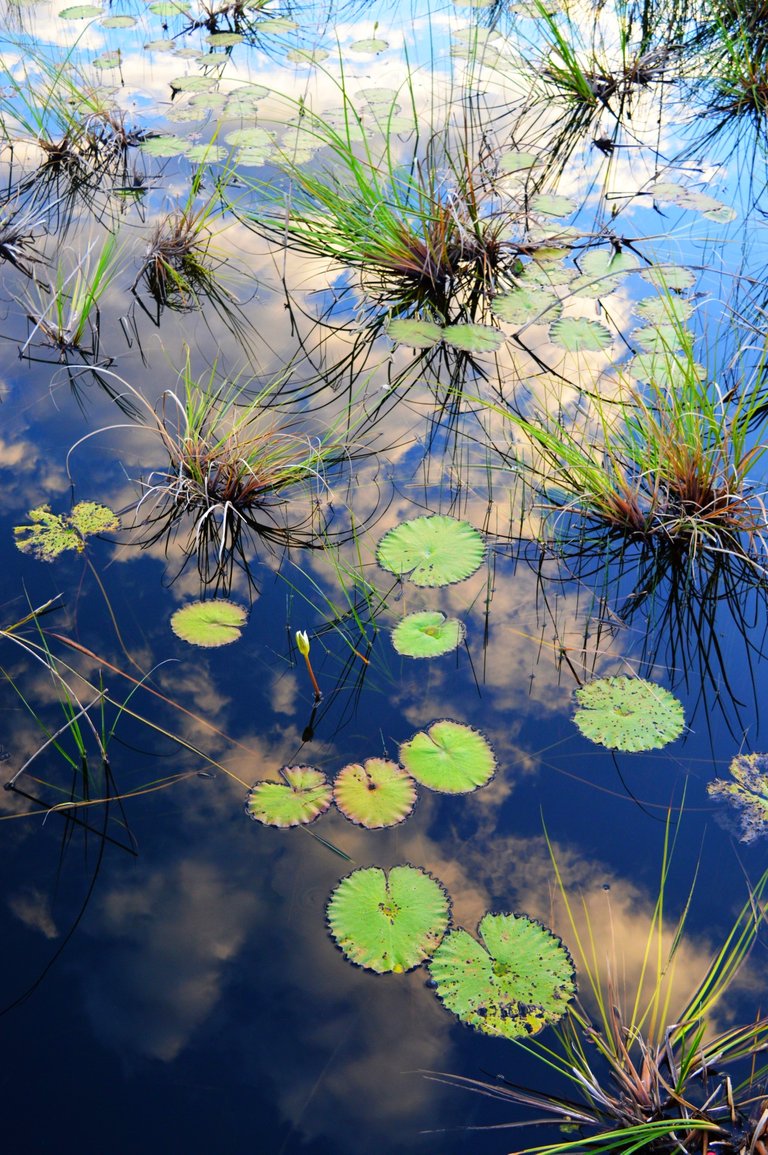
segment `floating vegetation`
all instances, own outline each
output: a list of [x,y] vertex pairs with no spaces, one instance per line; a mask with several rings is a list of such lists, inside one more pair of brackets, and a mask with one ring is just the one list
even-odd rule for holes
[[598,744],[622,751],[640,751],[660,748],[679,737],[685,727],[683,707],[677,698],[661,686],[641,679],[622,676],[613,676],[594,680],[576,690],[577,708],[573,721],[585,737]]
[[392,826],[404,821],[412,812],[416,802],[417,794],[413,778],[398,764],[382,758],[369,758],[363,764],[355,763],[345,766],[336,777],[333,788],[335,805],[350,820],[366,828],[375,829]]
[[239,639],[247,618],[247,612],[243,607],[225,599],[215,599],[206,601],[199,601],[186,605],[175,611],[170,620],[171,628],[178,637],[194,645],[205,647],[217,647],[229,644]]
[[707,789],[710,798],[726,800],[737,810],[742,842],[749,843],[768,833],[768,755],[763,753],[736,755],[728,766],[731,779],[718,779],[708,784]]
[[479,942],[463,929],[450,930],[429,962],[430,975],[436,986],[436,994],[445,1006],[467,1024],[487,1034],[512,1039],[529,1037],[562,1018],[576,992],[573,961],[560,939],[539,923],[523,915],[485,914],[478,927]]
[[46,504],[29,511],[30,524],[15,526],[14,533],[17,546],[23,552],[45,561],[52,561],[62,553],[71,550],[83,552],[87,538],[100,533],[113,532],[119,528],[119,519],[108,507],[92,502],[76,503],[70,515],[54,514]]
[[280,771],[283,782],[264,781],[257,783],[249,792],[246,800],[245,809],[248,816],[262,824],[284,828],[307,824],[312,822],[330,807],[333,795],[333,787],[319,770],[308,766],[286,766]]
[[408,865],[392,867],[388,873],[377,867],[356,870],[341,881],[332,894],[326,911],[331,934],[347,958],[356,965],[382,973],[402,973],[420,965],[438,946],[447,928],[450,916],[450,902],[444,887],[427,872]]
[[462,622],[456,619],[449,619],[439,611],[422,611],[409,614],[398,623],[392,633],[392,642],[396,651],[402,655],[417,658],[426,658],[439,656],[456,649],[464,639],[466,630]]
[[385,534],[380,541],[377,550],[377,559],[381,567],[399,576],[407,576],[414,585],[425,587],[438,587],[461,581],[472,575],[483,563],[485,556],[485,545],[481,534],[468,523],[446,515],[430,515],[403,522]]
[[469,726],[447,719],[434,722],[426,732],[419,732],[400,746],[400,761],[417,782],[435,791],[451,794],[468,793],[486,785],[495,774],[496,760],[490,744],[483,734]]

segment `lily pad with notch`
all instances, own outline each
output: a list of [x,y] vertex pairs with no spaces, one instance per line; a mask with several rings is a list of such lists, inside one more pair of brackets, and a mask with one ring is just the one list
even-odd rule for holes
[[377,561],[381,567],[401,577],[408,575],[415,585],[423,587],[445,586],[469,578],[482,564],[485,557],[485,544],[480,533],[470,523],[445,515],[425,515],[401,523],[383,535],[377,547]]
[[591,681],[576,691],[577,708],[573,721],[585,737],[608,748],[631,752],[661,748],[678,737],[685,728],[683,705],[675,696],[659,685],[642,679],[623,676],[611,676]]
[[432,954],[443,938],[450,919],[450,901],[442,884],[427,872],[406,864],[392,867],[388,876],[383,869],[376,867],[359,869],[342,879],[333,892],[327,908],[327,916],[331,935],[347,958],[356,965],[382,973],[402,973],[419,965]]
[[486,1034],[512,1039],[528,1037],[561,1020],[576,992],[573,960],[560,939],[544,926],[524,915],[487,913],[477,927],[481,942],[461,928],[450,931],[435,952],[429,964],[430,976],[435,983],[438,999],[463,1022]]
[[434,791],[451,794],[469,793],[487,784],[493,778],[496,768],[496,759],[490,744],[483,734],[469,726],[449,719],[434,721],[427,731],[420,731],[400,746],[399,755],[401,763],[418,783]]
[[335,805],[350,821],[370,829],[378,829],[395,825],[405,820],[412,812],[418,797],[414,780],[402,766],[390,760],[381,758],[369,758],[363,764],[355,763],[345,766],[336,777],[333,788]]
[[242,607],[226,599],[213,599],[213,600],[193,602],[175,611],[170,620],[171,628],[178,637],[191,644],[211,648],[229,644],[237,640],[240,636],[247,619],[247,611]]
[[610,330],[600,322],[592,319],[577,317],[561,317],[553,322],[549,329],[549,335],[552,342],[568,352],[599,351],[607,349],[613,340]]
[[261,781],[250,790],[246,800],[245,809],[249,817],[263,824],[283,828],[293,827],[310,823],[330,808],[334,790],[323,773],[316,769],[305,765],[283,767],[281,771],[284,781]]
[[441,611],[422,611],[409,614],[400,621],[392,632],[392,642],[395,649],[401,655],[416,658],[427,658],[439,656],[455,650],[464,639],[466,631],[463,623],[457,619],[448,619]]

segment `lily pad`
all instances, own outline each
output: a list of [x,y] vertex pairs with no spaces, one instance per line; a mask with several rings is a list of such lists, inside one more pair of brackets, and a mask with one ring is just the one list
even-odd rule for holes
[[173,134],[160,134],[142,141],[139,146],[142,152],[152,156],[167,157],[184,154],[191,146],[191,142]]
[[666,265],[662,266],[653,266],[642,270],[640,275],[647,281],[664,290],[680,291],[692,287],[695,282],[695,277],[692,271],[681,266]]
[[110,532],[119,528],[119,519],[108,507],[91,502],[81,502],[74,507],[70,515],[55,515],[46,504],[29,511],[30,524],[14,527],[14,533],[17,546],[22,552],[49,562],[66,550],[83,551],[86,537],[103,532]]
[[59,18],[66,20],[77,20],[94,18],[103,15],[103,9],[99,6],[85,4],[67,7],[59,12]]
[[420,731],[400,746],[399,755],[402,764],[417,782],[435,791],[450,794],[469,793],[485,785],[493,778],[496,767],[496,759],[490,744],[483,734],[469,726],[449,719],[435,721],[426,732]]
[[428,963],[431,977],[436,984],[436,992],[443,1004],[464,1022],[486,1034],[512,1039],[530,1036],[561,1019],[575,993],[574,964],[564,944],[545,927],[524,915],[488,913],[477,927],[482,943],[461,928],[449,932]]
[[638,354],[621,366],[622,370],[638,381],[651,383],[662,388],[682,388],[693,373],[697,381],[703,381],[706,376],[706,368],[698,362],[692,362],[686,355],[666,351],[662,352]]
[[553,343],[570,352],[591,351],[600,351],[608,348],[612,341],[611,332],[600,322],[586,318],[572,317],[562,317],[552,323],[549,330],[549,336]]
[[568,216],[575,212],[578,206],[574,201],[567,197],[560,195],[539,194],[531,200],[530,206],[533,211],[552,216]]
[[171,628],[178,637],[192,644],[207,647],[217,647],[236,641],[240,636],[247,617],[247,611],[242,607],[225,599],[193,602],[177,610],[170,619]]
[[479,532],[467,522],[445,515],[420,516],[402,523],[386,533],[379,542],[376,559],[381,567],[399,576],[408,575],[415,585],[425,587],[443,586],[463,580],[477,571],[485,557],[485,545]]
[[386,50],[389,46],[388,42],[379,38],[372,38],[368,39],[362,39],[354,42],[349,46],[352,51],[377,54]]
[[601,745],[624,751],[637,751],[661,748],[678,737],[685,727],[683,707],[677,698],[661,686],[642,679],[623,676],[612,676],[594,680],[576,690],[578,707],[573,720],[584,736]]
[[529,170],[535,166],[541,164],[541,158],[535,153],[520,151],[510,151],[501,156],[499,163],[499,169],[501,172],[510,173]]
[[397,763],[381,758],[371,758],[361,764],[355,763],[347,765],[339,772],[334,783],[334,800],[339,810],[350,820],[367,828],[376,829],[395,825],[405,820],[413,810],[417,797],[417,792],[413,778]]
[[395,649],[401,655],[417,658],[428,658],[442,655],[456,649],[465,638],[465,628],[462,622],[457,619],[447,619],[444,614],[438,611],[423,611],[409,614],[400,621],[394,629],[392,635],[392,642]]
[[421,349],[429,348],[436,344],[443,336],[443,328],[436,323],[406,318],[390,320],[386,326],[387,335],[394,341],[398,343]]
[[522,325],[539,321],[549,323],[562,313],[562,302],[556,294],[544,287],[533,286],[529,287],[522,286],[495,298],[492,306],[494,314],[503,320],[513,324]]
[[447,325],[442,331],[442,336],[445,344],[460,350],[475,353],[494,352],[505,342],[505,334],[492,327],[473,323]]
[[749,843],[768,832],[768,754],[762,753],[736,755],[730,763],[729,772],[732,780],[717,779],[707,786],[709,797],[727,800],[736,808],[739,821],[741,842]]
[[401,973],[416,967],[432,954],[442,939],[449,922],[450,903],[444,887],[430,874],[409,865],[394,866],[387,876],[384,870],[374,867],[357,870],[340,881],[328,903],[327,914],[331,934],[347,958],[355,964],[380,973]]
[[[630,335],[632,341],[642,349],[651,353],[663,353],[669,351],[678,351],[682,349],[686,339],[687,331],[674,324],[659,324],[646,326],[633,330]],[[692,334],[688,335],[692,341]]]
[[678,296],[650,296],[636,302],[633,310],[649,324],[658,325],[683,323],[693,314],[693,304],[686,298]]
[[333,793],[332,786],[321,772],[311,767],[301,765],[284,767],[281,772],[285,781],[280,782],[264,781],[257,783],[249,792],[245,805],[246,813],[253,819],[263,824],[283,828],[307,824],[313,821],[330,807]]

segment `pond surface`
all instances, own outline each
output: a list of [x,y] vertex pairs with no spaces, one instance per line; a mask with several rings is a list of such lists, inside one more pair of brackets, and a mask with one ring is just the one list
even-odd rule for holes
[[[460,1079],[574,1097],[574,1087],[524,1045],[465,1025],[438,999],[428,965],[354,966],[331,935],[326,907],[340,880],[358,868],[410,866],[429,873],[449,896],[451,925],[474,934],[484,913],[528,915],[566,943],[586,1014],[596,1014],[589,967],[621,1007],[666,988],[657,1034],[674,1021],[765,869],[763,764],[735,794],[732,759],[762,751],[761,710],[766,691],[765,390],[767,28],[754,5],[669,3],[405,5],[118,0],[102,5],[5,3],[0,106],[3,207],[0,211],[3,607],[2,983],[9,1152],[262,1152],[266,1155],[493,1155],[592,1134],[532,1125],[542,1109],[471,1092]],[[408,742],[446,718],[492,752],[471,783],[419,782],[391,825],[351,821],[333,804],[312,823],[260,821],[258,783],[286,784],[285,767],[312,766],[332,783],[344,766],[407,760]],[[574,722],[579,687],[614,676],[650,683],[652,703],[681,702],[685,726],[638,718],[642,737],[622,738],[632,707],[611,707],[615,735],[593,742]],[[709,1021],[713,1031],[765,1012],[763,934]],[[208,617],[225,600],[245,611],[216,647],[186,640],[176,611],[200,601]],[[734,1130],[759,1141],[760,1078]],[[401,524],[410,522],[424,577],[396,551]],[[458,538],[418,540],[420,519],[437,515]],[[665,925],[649,941],[662,885]]]

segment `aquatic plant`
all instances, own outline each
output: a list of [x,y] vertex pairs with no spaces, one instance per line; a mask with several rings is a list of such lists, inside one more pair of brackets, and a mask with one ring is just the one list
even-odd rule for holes
[[[768,884],[768,871],[756,882],[721,946],[680,1007],[670,1007],[671,987],[692,895],[672,928],[666,922],[666,895],[675,833],[667,822],[658,893],[649,926],[636,988],[623,993],[618,981],[622,966],[591,922],[585,900],[570,893],[550,843],[550,852],[570,934],[569,947],[575,956],[581,991],[546,1038],[516,1041],[546,1073],[557,1072],[571,1091],[543,1093],[531,1088],[532,1072],[525,1087],[499,1077],[495,1083],[446,1075],[430,1076],[499,1100],[534,1108],[536,1125],[576,1128],[580,1135],[524,1148],[527,1155],[563,1155],[588,1151],[627,1155],[638,1150],[683,1155],[716,1151],[731,1155],[756,1150],[768,1124],[762,1105],[768,1065],[758,1059],[768,1046],[768,1018],[712,1030],[713,1011],[733,986],[765,920],[763,900]],[[604,951],[608,958],[607,976],[603,959]]]
[[249,792],[245,804],[245,810],[249,817],[266,825],[281,827],[291,827],[310,823],[329,808],[333,799],[333,788],[322,772],[312,767],[301,765],[283,767],[280,772],[283,781],[277,782],[263,780],[255,784]]
[[226,591],[236,564],[248,574],[257,543],[315,545],[312,505],[292,523],[285,519],[287,496],[309,488],[323,492],[325,470],[348,459],[350,451],[346,430],[334,427],[310,435],[301,417],[290,417],[277,403],[285,375],[256,388],[250,380],[219,378],[216,367],[198,380],[192,374],[188,357],[176,391],[166,391],[147,422],[167,456],[167,465],[154,470],[142,484],[143,493],[134,513],[138,542],[144,547],[172,537],[189,526],[183,549],[186,561],[195,557],[202,582]]
[[92,502],[78,502],[69,515],[55,514],[45,504],[29,511],[29,524],[14,527],[14,535],[17,546],[21,551],[46,561],[51,561],[67,550],[82,552],[87,537],[101,533],[112,532],[119,528],[119,519],[108,507]]
[[333,937],[346,957],[355,964],[380,973],[403,973],[421,964],[435,949],[446,931],[450,918],[450,901],[442,884],[427,872],[408,865],[391,867],[388,875],[378,867],[358,869],[340,881],[327,906],[328,924]]
[[706,786],[709,797],[728,801],[736,811],[740,830],[740,841],[748,843],[768,833],[768,755],[762,753],[738,754],[733,758],[728,769],[730,779],[716,779]]
[[322,697],[321,691],[311,663],[310,654],[310,643],[308,635],[305,631],[296,631],[295,635],[296,645],[299,652],[304,658],[307,670],[313,689],[316,703],[320,701]]
[[35,274],[25,291],[28,319],[32,327],[20,353],[25,355],[38,334],[44,344],[58,350],[59,358],[65,362],[73,352],[98,362],[100,354],[100,301],[113,284],[121,269],[122,251],[115,234],[108,233],[92,240],[83,254],[71,257],[67,263],[59,262],[52,283],[43,282]]
[[768,572],[766,494],[750,477],[768,449],[755,433],[764,415],[764,375],[759,365],[752,380],[743,380],[726,392],[699,370],[688,337],[681,332],[681,352],[666,349],[656,356],[668,371],[644,377],[644,384],[620,373],[613,396],[604,397],[597,391],[582,395],[578,405],[560,421],[544,409],[527,416],[508,407],[492,406],[506,416],[522,438],[507,460],[537,494],[544,517],[543,536],[562,546],[576,540],[583,547],[606,531],[626,541],[650,543],[659,553],[674,557],[692,570],[703,554],[729,555],[753,565],[756,577]]
[[621,676],[595,679],[578,688],[575,695],[578,705],[573,720],[581,732],[590,740],[613,749],[635,751],[661,748],[679,736],[685,728],[683,708],[678,699],[660,685],[640,679]]
[[404,521],[385,533],[377,546],[377,561],[381,567],[399,576],[407,575],[413,584],[422,587],[434,587],[448,585],[465,579],[473,574],[482,564],[485,558],[485,545],[481,534],[470,524],[447,515],[427,515]]
[[435,791],[452,794],[471,792],[491,782],[496,769],[496,759],[490,744],[483,734],[469,726],[449,719],[442,719],[432,723],[427,730],[418,732],[409,740],[401,744],[399,752],[400,761],[417,782]]
[[395,825],[403,821],[412,813],[417,797],[414,779],[397,763],[381,758],[370,758],[361,763],[350,763],[339,772],[334,782],[334,800],[337,807],[349,820],[366,828],[378,829]]
[[204,647],[217,647],[229,644],[239,639],[247,618],[247,612],[243,607],[225,599],[218,598],[212,600],[189,603],[175,611],[170,620],[171,629],[179,638],[192,644]]
[[545,927],[524,915],[486,913],[478,926],[479,941],[461,928],[451,929],[429,961],[430,974],[439,1000],[462,1021],[484,1033],[509,1039],[531,1036],[561,1020],[576,992],[573,961],[563,943]]
[[441,611],[422,611],[406,615],[392,630],[392,642],[396,651],[403,655],[416,658],[436,657],[456,649],[465,638],[465,628],[462,622],[457,619],[448,619]]

